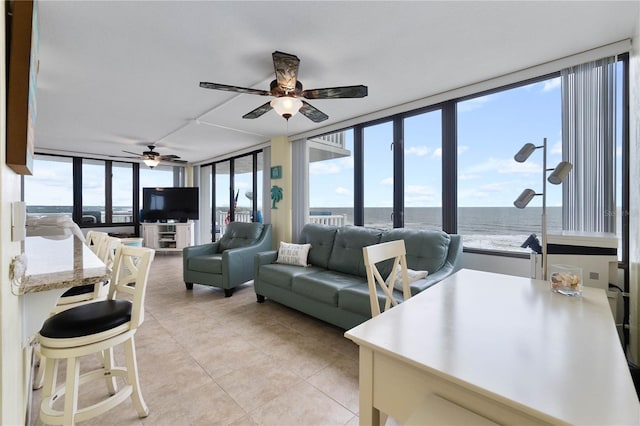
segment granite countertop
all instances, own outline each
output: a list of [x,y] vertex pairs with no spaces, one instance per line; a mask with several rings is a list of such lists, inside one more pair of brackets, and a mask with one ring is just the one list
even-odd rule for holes
[[26,272],[18,266],[13,269],[16,271],[12,286],[13,293],[19,295],[57,289],[61,289],[100,282],[108,279],[110,271],[102,261],[76,236],[70,235],[63,237],[42,237],[38,236],[26,237],[23,246],[23,255],[17,261],[26,259]]

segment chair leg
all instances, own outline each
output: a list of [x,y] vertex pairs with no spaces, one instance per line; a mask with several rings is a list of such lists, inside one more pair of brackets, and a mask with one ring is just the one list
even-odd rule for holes
[[192,290],[193,288],[193,283],[187,282],[185,282],[185,286],[187,290]]
[[226,298],[231,297],[233,293],[233,289],[224,289],[224,294]]
[[43,401],[47,398],[51,397],[55,389],[57,384],[58,364],[58,360],[42,357],[41,362],[46,362],[46,364],[43,369],[44,369],[44,383],[41,397]]
[[258,294],[256,294],[257,302],[258,303],[263,303],[265,300],[265,296]]
[[42,388],[44,383],[46,365],[47,359],[38,352],[37,356],[39,359],[39,364],[36,376],[32,385],[32,388],[35,390]]
[[[109,372],[113,369],[114,357],[113,351],[113,347],[109,347],[111,348],[106,349],[101,353],[99,353],[99,357],[105,372],[109,371]],[[108,391],[109,395],[115,395],[117,392],[117,384],[116,377],[110,374],[105,376],[106,384]]]
[[79,380],[79,372],[80,366],[76,357],[67,358],[67,367],[65,389],[64,416],[63,425],[75,425],[75,416],[77,411]]
[[149,410],[143,398],[140,387],[137,365],[134,337],[132,337],[124,343],[125,354],[127,369],[128,384],[132,386],[132,392],[131,396],[132,400],[140,418],[148,417],[149,413]]

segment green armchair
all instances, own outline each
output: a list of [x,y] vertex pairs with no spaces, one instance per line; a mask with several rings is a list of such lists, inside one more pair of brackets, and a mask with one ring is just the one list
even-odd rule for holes
[[196,246],[184,247],[183,252],[183,277],[187,290],[192,289],[194,283],[222,288],[226,297],[231,297],[234,288],[254,278],[254,257],[256,253],[272,249],[272,230],[270,224],[237,222],[233,222],[228,225],[224,235],[216,242]]

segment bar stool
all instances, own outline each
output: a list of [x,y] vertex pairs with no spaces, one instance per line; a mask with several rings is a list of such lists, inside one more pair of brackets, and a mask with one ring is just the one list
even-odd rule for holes
[[[58,300],[56,305],[51,311],[50,316],[68,309],[84,304],[100,300],[105,300],[107,297],[109,279],[108,281],[73,287],[63,293]],[[102,235],[93,235],[91,241],[95,243],[92,247],[97,247],[98,252],[96,253],[109,269],[113,268],[116,250],[120,244],[120,239],[108,236],[106,233],[97,233],[89,230],[95,234],[104,234]],[[39,365],[36,376],[33,383],[33,389],[39,389],[43,386],[46,361],[38,347],[37,354],[39,361]],[[89,233],[86,242],[90,241]]]
[[93,252],[97,254],[105,238],[108,237],[108,234],[104,232],[94,231],[88,231],[85,237],[85,243]]
[[[80,305],[53,315],[45,321],[39,335],[41,354],[46,358],[45,377],[40,414],[41,419],[45,424],[60,425],[73,425],[78,421],[84,421],[104,413],[131,397],[139,417],[146,417],[149,412],[140,391],[135,350],[134,335],[144,319],[144,302],[149,271],[155,253],[152,249],[120,245],[117,250],[107,300]],[[98,379],[106,379],[107,391],[112,395],[97,403],[78,409],[79,386]],[[79,357],[98,353],[103,358],[103,367],[80,375]],[[124,343],[125,357],[125,367],[114,367],[113,347]],[[56,388],[58,360],[67,360],[66,383]],[[64,411],[54,410],[53,403],[64,396]],[[120,390],[116,389],[115,377],[122,377],[126,383]]]
[[[108,282],[100,282],[98,283],[73,287],[63,293],[60,297],[55,308],[53,309],[52,313],[56,313],[78,305],[76,304],[106,299],[108,288]],[[97,247],[96,255],[102,260],[109,269],[112,269],[115,259],[115,255],[117,248],[121,243],[121,239],[104,234],[104,236],[100,236],[98,242],[94,245],[89,247]]]

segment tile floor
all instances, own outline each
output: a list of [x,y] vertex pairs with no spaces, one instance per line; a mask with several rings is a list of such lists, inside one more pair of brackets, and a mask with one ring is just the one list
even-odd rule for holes
[[[139,419],[130,400],[105,414],[83,424],[96,425],[358,425],[358,347],[342,335],[345,331],[270,301],[258,305],[251,283],[237,289],[231,298],[224,298],[223,291],[195,284],[193,291],[187,291],[182,280],[182,259],[180,254],[156,254],[148,285],[145,322],[137,332],[136,343],[142,393],[151,412],[147,418]],[[99,380],[80,388],[80,406],[105,393],[107,388]],[[34,391],[31,424],[41,425],[38,415],[40,391]],[[96,358],[84,358],[82,366],[96,367]],[[61,367],[61,382],[65,371]]]

